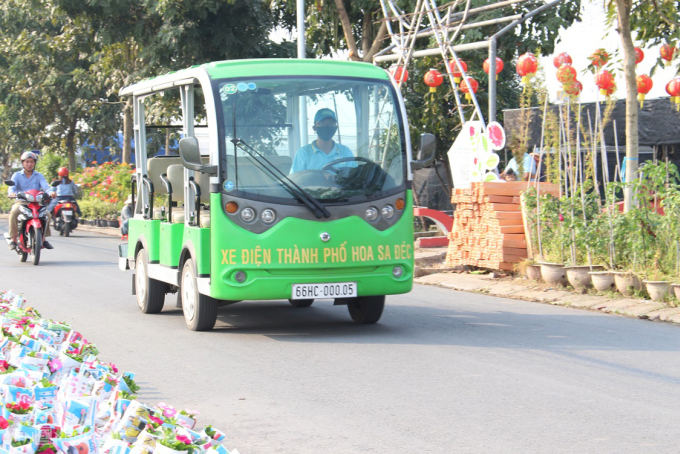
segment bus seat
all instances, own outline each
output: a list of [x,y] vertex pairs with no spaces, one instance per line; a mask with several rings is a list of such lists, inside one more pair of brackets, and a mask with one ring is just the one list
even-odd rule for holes
[[200,220],[200,226],[205,228],[209,228],[210,226],[210,212],[208,211],[201,211]]
[[[147,175],[153,184],[155,194],[165,194],[167,192],[159,176],[167,172],[168,166],[179,164],[181,167],[181,158],[178,156],[157,156],[147,160]],[[173,191],[174,189],[174,183],[173,185]]]

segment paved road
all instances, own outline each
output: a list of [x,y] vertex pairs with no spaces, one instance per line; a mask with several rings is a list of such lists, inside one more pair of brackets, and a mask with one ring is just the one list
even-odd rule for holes
[[[121,369],[137,373],[143,403],[164,402],[201,411],[199,425],[213,424],[228,433],[228,448],[238,447],[242,454],[279,453],[559,453],[676,453],[680,425],[680,327],[547,305],[419,286],[409,295],[391,297],[381,322],[374,326],[355,326],[344,309],[323,301],[307,309],[296,309],[283,302],[242,303],[220,309],[216,330],[206,333],[189,332],[170,297],[161,315],[142,315],[130,293],[131,277],[116,269],[116,238],[76,231],[73,238],[53,238],[54,251],[46,251],[39,267],[21,263],[0,244],[0,288],[21,291],[46,317],[67,321],[100,347],[102,360],[117,362]],[[0,220],[0,231],[6,230],[6,220]]]

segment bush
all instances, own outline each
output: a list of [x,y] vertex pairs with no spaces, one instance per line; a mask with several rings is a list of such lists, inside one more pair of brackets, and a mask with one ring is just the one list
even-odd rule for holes
[[57,172],[60,167],[68,167],[68,162],[67,158],[48,152],[40,156],[36,165],[36,170],[42,174],[49,183],[59,178]]
[[95,167],[87,167],[80,173],[73,173],[72,178],[75,183],[80,185],[83,198],[79,203],[84,217],[88,218],[111,219],[116,219],[121,211],[124,201],[131,192],[131,177],[134,172],[131,165],[107,162]]

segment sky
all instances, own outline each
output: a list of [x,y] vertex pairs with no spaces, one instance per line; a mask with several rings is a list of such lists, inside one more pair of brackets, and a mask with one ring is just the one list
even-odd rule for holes
[[[605,15],[603,7],[604,0],[583,0],[582,22],[574,23],[570,28],[559,32],[560,39],[555,48],[555,55],[541,58],[541,64],[544,69],[546,77],[546,82],[551,94],[551,101],[556,98],[561,85],[556,78],[556,69],[553,64],[553,56],[566,51],[571,56],[573,61],[572,65],[577,71],[577,78],[583,85],[583,90],[580,98],[581,102],[591,102],[596,100],[599,90],[595,84],[592,73],[583,74],[589,63],[588,57],[598,48],[603,48],[611,55],[621,47],[619,34],[614,30],[607,30],[605,22]],[[675,68],[671,66],[663,69],[658,69],[652,78],[654,86],[645,99],[668,97],[664,87],[675,75]],[[644,60],[637,67],[637,74],[650,74],[651,69],[659,55],[659,46],[648,48],[641,48],[645,54]],[[625,99],[625,87],[622,68],[616,72],[617,91],[614,95],[620,99]],[[617,58],[623,58],[621,49]]]

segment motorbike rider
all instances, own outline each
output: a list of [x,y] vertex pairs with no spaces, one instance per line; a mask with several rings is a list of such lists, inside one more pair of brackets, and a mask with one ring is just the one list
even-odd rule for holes
[[[56,197],[49,203],[48,209],[54,217],[54,210],[58,202],[69,200],[75,201],[78,191],[78,187],[69,177],[69,170],[65,167],[58,168],[58,175],[61,179],[61,184],[56,187]],[[82,216],[80,208],[76,203],[76,210],[79,216]]]
[[[40,190],[48,194],[53,198],[56,196],[54,189],[48,183],[42,174],[34,170],[38,158],[36,154],[30,151],[26,151],[21,155],[21,159],[23,170],[14,173],[11,178],[15,185],[8,188],[8,194],[11,198],[16,197],[17,192],[25,192],[29,190]],[[20,212],[20,205],[27,205],[27,202],[20,200],[16,200],[13,205],[10,211],[9,222],[9,237],[11,238],[10,249],[15,249],[18,235],[18,224],[17,219]],[[48,210],[45,231],[45,237],[50,236],[50,215]],[[49,250],[54,248],[46,239],[42,245]]]

